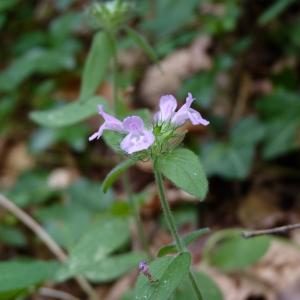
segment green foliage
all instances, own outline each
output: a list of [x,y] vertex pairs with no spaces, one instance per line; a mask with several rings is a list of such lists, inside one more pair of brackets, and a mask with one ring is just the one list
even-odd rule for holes
[[196,8],[199,4],[198,0],[179,1],[173,0],[167,0],[163,1],[155,1],[155,10],[156,8],[155,16],[155,20],[148,21],[144,22],[143,27],[153,32],[159,36],[165,36],[172,33],[178,31],[181,27],[187,23],[192,23],[195,19],[195,12]]
[[0,265],[0,298],[4,300],[15,299],[17,295],[27,293],[34,287],[47,280],[52,278],[53,275],[57,268],[57,263],[53,262],[31,261],[9,261],[5,262],[1,262]]
[[19,85],[26,79],[34,73],[40,73],[44,74],[53,73],[63,70],[72,70],[75,66],[75,62],[73,58],[65,51],[60,50],[51,50],[39,48],[40,49],[33,49],[24,54],[23,56],[17,59],[4,71],[0,75],[0,91],[9,92],[16,88]]
[[[182,241],[185,246],[187,246],[198,239],[200,237],[205,234],[209,232],[209,228],[203,228],[194,231],[182,237]],[[160,248],[157,254],[158,257],[164,256],[172,253],[176,253],[177,252],[176,245],[173,243]]]
[[208,183],[200,161],[196,155],[192,151],[183,148],[179,148],[169,153],[165,156],[159,159],[158,166],[161,172],[177,186],[182,189],[191,194],[197,197],[201,200],[204,200],[208,189]]
[[267,251],[270,245],[271,239],[268,237],[264,236],[246,239],[241,236],[241,230],[230,229],[220,231],[211,236],[206,245],[204,253],[205,258],[210,264],[223,270],[229,272],[244,269],[252,265],[261,259]]
[[260,99],[257,103],[257,107],[264,121],[267,133],[265,139],[265,143],[263,151],[263,154],[266,159],[270,159],[283,154],[294,149],[299,148],[300,145],[298,141],[297,136],[300,126],[300,121],[299,117],[300,111],[300,106],[299,95],[282,90],[278,90],[271,94]]
[[200,156],[203,162],[204,169],[208,175],[218,175],[230,179],[236,178],[237,179],[243,179],[247,177],[251,169],[254,157],[256,144],[263,139],[265,133],[265,129],[262,123],[257,118],[252,116],[252,117],[245,118],[238,123],[231,131],[227,142],[208,142],[200,149]]
[[7,196],[14,201],[17,205],[21,207],[25,207],[31,204],[36,204],[44,202],[50,198],[55,192],[48,186],[47,181],[47,175],[43,172],[34,171],[32,172],[27,172],[21,175],[21,176],[15,185],[11,189],[6,192]]
[[36,212],[36,216],[42,223],[50,235],[61,245],[68,249],[72,249],[74,246],[85,233],[89,229],[94,226],[95,222],[99,219],[101,219],[108,213],[112,206],[113,198],[113,193],[110,191],[105,194],[101,192],[101,185],[97,182],[92,182],[85,179],[81,179],[74,183],[66,190],[64,192],[66,200],[62,203],[56,203],[45,207],[39,208]]
[[105,192],[107,192],[107,191],[120,176],[129,168],[135,164],[135,161],[128,159],[120,163],[109,172],[106,176],[103,182],[102,186],[102,190]]
[[77,123],[93,115],[97,115],[97,105],[105,103],[105,100],[101,97],[96,96],[91,98],[83,103],[78,101],[69,104],[63,105],[65,106],[43,111],[34,111],[30,113],[30,118],[38,124],[47,127],[53,127],[51,128],[69,126]]
[[297,1],[295,0],[278,0],[274,2],[276,3],[272,3],[268,9],[261,15],[258,21],[260,25],[265,25],[277,17],[283,12],[292,4]]
[[218,8],[216,7],[215,13],[211,12],[205,12],[200,15],[203,26],[202,30],[207,33],[214,35],[219,35],[223,33],[229,32],[234,30],[237,24],[240,13],[240,6],[238,0],[228,0],[221,3],[218,1],[213,0],[209,0],[202,3],[208,3],[212,5],[216,5],[221,4],[221,11],[217,12]]
[[16,6],[19,1],[20,0],[2,0],[0,4],[0,12],[3,12],[8,10],[11,9]]
[[85,124],[77,124],[72,126],[60,128],[40,128],[35,131],[32,135],[29,141],[29,149],[31,153],[36,154],[40,153],[50,148],[58,143],[65,143],[69,145],[72,149],[76,151],[81,152],[85,149],[88,142],[87,136],[89,136],[90,132],[90,128]]
[[15,227],[11,226],[6,226],[1,224],[0,231],[0,241],[3,241],[4,243],[18,248],[18,247],[22,247],[26,246],[26,240],[25,236],[22,231]]
[[[223,300],[223,297],[221,292],[219,288],[216,284],[209,276],[202,272],[196,272],[195,275],[197,282],[198,285],[201,291],[203,298],[203,300]],[[196,300],[198,299],[195,293],[190,281],[186,278],[179,286],[176,290],[171,300],[185,300],[187,299],[192,300]]]
[[[129,232],[127,222],[124,220],[115,218],[108,218],[96,223],[82,235],[80,239],[70,250],[70,257],[58,273],[57,278],[61,280],[64,280],[73,276],[87,273],[91,270],[91,277],[97,278],[101,278],[101,274],[97,272],[95,274],[95,264],[99,265],[99,270],[101,266],[104,270],[107,266],[104,261],[107,260],[107,256],[125,244],[129,238]],[[127,260],[125,257],[124,269],[132,267],[132,257],[127,257]],[[103,273],[102,277],[105,280],[109,280],[111,275],[113,278],[115,273],[107,274],[107,279]]]
[[95,262],[89,266],[84,274],[87,278],[93,282],[102,282],[111,281],[116,279],[133,269],[137,267],[140,261],[146,258],[145,254],[136,252],[131,252],[129,253],[114,255],[106,258]]
[[168,299],[181,282],[188,274],[191,261],[191,255],[187,252],[183,252],[173,257],[167,256],[157,259],[150,264],[150,271],[155,280],[159,280],[156,282],[150,283],[144,275],[140,273],[138,280],[136,284],[135,293],[135,299],[162,300]]
[[148,42],[141,34],[134,30],[129,27],[126,27],[126,31],[129,37],[132,39],[134,43],[144,50],[144,51],[152,61],[158,63],[158,58],[155,51],[154,50]]
[[104,30],[95,34],[90,50],[85,63],[81,82],[80,93],[80,98],[82,101],[86,101],[95,94],[96,90],[103,79],[106,73],[107,68],[111,58],[116,50],[110,37]]

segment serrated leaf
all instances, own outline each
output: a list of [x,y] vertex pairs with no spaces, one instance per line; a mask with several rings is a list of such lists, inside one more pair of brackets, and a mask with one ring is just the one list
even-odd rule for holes
[[120,163],[109,172],[105,178],[103,182],[102,187],[103,192],[107,192],[107,191],[113,184],[129,167],[133,166],[136,162],[132,160],[128,159]]
[[191,255],[187,252],[183,252],[173,257],[167,256],[158,259],[152,262],[149,267],[150,268],[150,272],[155,279],[159,281],[150,283],[144,275],[140,274],[136,285],[135,292],[135,300],[165,300],[169,298],[174,290],[178,287],[182,280],[188,274],[191,261]]
[[266,236],[262,236],[249,239],[244,239],[241,235],[241,230],[229,229],[231,230],[223,230],[218,232],[211,236],[206,245],[204,251],[204,257],[210,264],[221,269],[221,270],[229,272],[243,269],[252,265],[261,259],[270,246],[271,238]]
[[114,280],[119,277],[123,275],[133,269],[138,267],[138,263],[146,258],[146,254],[133,252],[124,254],[116,255],[102,259],[103,260],[93,262],[88,266],[84,272],[84,276],[93,282],[105,282]]
[[90,97],[93,96],[97,88],[103,79],[105,75],[106,70],[110,60],[114,52],[112,41],[109,36],[105,31],[101,31],[94,36],[92,44],[87,58],[84,67],[81,84],[80,91],[80,98],[83,102]]
[[204,200],[208,190],[208,182],[199,159],[193,152],[184,148],[176,149],[160,159],[158,162],[158,165],[161,172],[177,186],[182,189],[191,194],[197,197],[201,200]]
[[69,126],[79,122],[93,115],[97,115],[97,105],[101,104],[106,105],[105,99],[101,97],[93,97],[87,101],[83,103],[78,101],[68,104],[64,105],[64,106],[52,109],[43,111],[34,111],[30,113],[30,118],[35,122],[40,125],[47,127],[60,127]]
[[126,27],[126,31],[128,35],[133,41],[135,43],[143,50],[144,50],[151,60],[158,64],[159,61],[157,56],[154,50],[148,42],[143,36],[133,29],[128,27]]
[[43,282],[52,277],[58,265],[54,262],[30,261],[26,262],[16,261],[9,261],[5,262],[0,262],[0,298],[4,300],[5,299],[15,299],[15,297],[19,292],[23,291],[28,288],[39,284]]
[[[211,230],[208,228],[201,228],[203,229],[196,230],[182,237],[182,242],[183,242],[185,246],[187,246],[203,235],[209,232]],[[168,254],[175,253],[177,252],[176,244],[172,243],[161,248],[160,249],[157,254],[158,257],[164,256]]]

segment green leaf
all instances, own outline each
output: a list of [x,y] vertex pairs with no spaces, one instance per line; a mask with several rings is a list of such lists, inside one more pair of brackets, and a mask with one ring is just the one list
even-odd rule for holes
[[138,267],[139,262],[146,258],[145,254],[132,252],[133,253],[128,253],[124,254],[116,255],[102,259],[103,260],[93,262],[88,266],[86,267],[86,271],[84,272],[84,276],[93,282],[105,282],[114,280],[128,272],[133,269]]
[[80,100],[86,100],[92,96],[93,96],[97,88],[103,79],[105,75],[107,67],[114,52],[113,44],[109,36],[105,31],[101,31],[94,36],[93,40],[92,45],[85,63],[83,72],[81,85],[80,90]]
[[260,25],[265,25],[278,16],[288,8],[288,6],[297,1],[295,0],[277,0],[276,2],[271,4],[271,5],[260,17],[258,21]]
[[216,142],[211,142],[202,146],[200,154],[203,164],[205,170],[209,176],[218,175],[230,179],[234,178],[241,179],[245,178],[250,172],[254,155],[254,146],[236,144]]
[[58,274],[58,279],[63,279],[68,278],[86,271],[86,270],[91,264],[91,262],[96,262],[101,260],[127,242],[129,238],[129,233],[127,221],[120,219],[115,219],[109,218],[95,225],[83,235],[79,241],[70,251],[70,257],[68,261]]
[[297,136],[300,126],[299,120],[295,119],[278,119],[278,120],[270,122],[266,124],[267,133],[265,141],[265,144],[263,148],[263,157],[266,159],[271,159],[288,152],[296,149],[300,147],[300,144],[297,138]]
[[17,5],[20,0],[2,0],[0,4],[0,13],[5,12],[7,10],[11,9]]
[[234,271],[243,269],[248,267],[252,265],[261,259],[267,251],[270,245],[271,238],[266,236],[257,237],[249,239],[244,239],[241,235],[241,230],[231,230],[222,230],[211,236],[206,245],[204,251],[204,256],[207,261],[212,265],[217,267],[224,271]]
[[[204,228],[197,230],[190,233],[181,238],[185,246],[187,246],[203,235],[209,232],[211,230],[208,228]],[[160,248],[160,249],[157,254],[158,257],[164,256],[168,254],[175,253],[177,252],[176,246],[177,245],[173,243]]]
[[43,111],[35,111],[30,113],[30,118],[38,124],[47,127],[62,127],[72,125],[81,121],[93,115],[97,115],[97,105],[101,104],[105,104],[105,100],[101,97],[93,97],[87,101],[83,103],[77,101],[69,104],[63,105],[65,106]]
[[102,191],[99,182],[90,181],[86,179],[80,179],[72,184],[68,189],[64,191],[64,197],[69,200],[42,207],[36,210],[35,216],[40,220],[47,231],[58,243],[68,250],[73,248],[76,244],[87,231],[90,228],[95,225],[95,220],[107,213],[107,210],[111,209],[114,199],[114,195],[111,190],[105,194]]
[[135,292],[135,298],[133,299],[140,300],[164,300],[169,299],[172,293],[179,285],[185,276],[187,276],[191,262],[191,255],[187,252],[183,252],[173,257],[167,256],[160,258],[154,261],[150,265],[150,272],[154,278],[158,280],[157,282],[150,283],[144,275],[140,274],[136,285]]
[[250,173],[255,153],[255,148],[258,142],[259,142],[266,136],[266,130],[264,124],[258,120],[255,116],[250,116],[243,119],[236,124],[230,132],[229,140],[225,142],[209,142],[201,146],[200,155],[205,170],[209,176],[218,175],[230,179],[244,179]]
[[178,187],[195,196],[200,198],[200,200],[204,200],[208,190],[208,182],[199,159],[193,152],[184,148],[176,149],[160,159],[158,162],[159,170]]
[[31,261],[32,262],[11,261],[6,262],[1,262],[0,265],[0,298],[4,300],[5,299],[16,299],[15,297],[18,293],[23,291],[28,288],[39,284],[43,282],[52,277],[57,267],[57,263],[53,262]]
[[145,52],[153,62],[158,63],[159,61],[157,55],[154,50],[145,38],[140,34],[136,31],[129,27],[125,27],[127,28],[125,29],[128,35],[139,47],[145,51]]
[[[223,300],[223,297],[221,292],[219,288],[216,284],[209,276],[202,272],[194,272],[199,287],[203,297],[203,300]],[[176,290],[171,300],[198,300],[198,298],[195,294],[194,288],[193,287],[189,279],[187,277]]]
[[299,117],[300,111],[300,103],[298,94],[286,91],[287,90],[278,89],[272,93],[261,98],[256,105],[263,119],[266,132],[264,140],[263,156],[267,159],[271,159],[275,157],[286,153],[297,148],[299,148],[300,144],[297,137],[297,134],[300,127],[300,121]]
[[26,246],[26,238],[22,231],[15,227],[9,226],[1,225],[0,230],[0,241],[2,241],[7,244],[16,247],[22,247]]
[[103,182],[102,187],[103,192],[107,192],[107,191],[113,184],[129,167],[133,166],[136,162],[132,160],[128,159],[119,164],[110,171],[105,178]]
[[14,186],[6,193],[9,198],[13,199],[14,203],[21,207],[25,207],[31,204],[35,204],[40,203],[47,201],[50,197],[54,195],[54,191],[49,187],[48,181],[48,175],[45,173],[36,171],[27,172],[22,174]]

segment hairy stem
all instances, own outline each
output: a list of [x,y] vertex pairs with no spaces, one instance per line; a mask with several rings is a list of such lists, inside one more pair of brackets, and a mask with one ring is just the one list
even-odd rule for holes
[[[186,249],[180,238],[176,228],[176,225],[168,202],[166,198],[165,190],[164,188],[162,175],[159,170],[157,166],[157,162],[155,160],[154,162],[154,172],[156,183],[158,187],[159,195],[164,215],[165,218],[170,231],[175,241],[178,252],[183,252],[181,251],[187,250]],[[197,284],[196,279],[193,273],[190,269],[189,274],[189,278],[191,282],[197,296],[198,300],[203,300],[203,298],[200,290]]]
[[[0,206],[4,207],[7,210],[17,218],[24,224],[34,232],[44,243],[48,248],[57,258],[61,262],[65,262],[68,258],[68,256],[52,238],[43,228],[43,227],[36,222],[32,217],[22,210],[11,201],[4,196],[5,195],[0,194]],[[78,276],[75,278],[77,282],[84,292],[88,295],[91,300],[97,300],[98,296],[86,279],[82,277]]]

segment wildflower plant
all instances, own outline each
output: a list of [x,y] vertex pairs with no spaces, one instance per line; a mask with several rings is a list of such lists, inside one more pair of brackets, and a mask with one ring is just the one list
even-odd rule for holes
[[[155,113],[150,128],[146,127],[142,118],[136,115],[120,120],[104,111],[102,106],[98,106],[99,112],[104,121],[96,132],[89,137],[90,142],[99,139],[105,130],[115,132],[120,135],[119,151],[127,156],[130,163],[122,163],[109,173],[105,181],[111,185],[117,177],[121,174],[120,169],[124,170],[139,160],[150,160],[153,164],[153,169],[165,218],[175,243],[177,255],[172,257],[167,257],[169,261],[166,268],[160,258],[153,263],[160,269],[160,264],[167,275],[174,267],[179,273],[175,277],[162,280],[165,276],[156,271],[152,276],[150,265],[142,261],[139,267],[141,275],[137,283],[135,299],[168,299],[181,280],[188,276],[198,300],[203,298],[194,273],[190,269],[191,257],[186,247],[187,243],[179,235],[165,194],[162,173],[176,185],[203,200],[207,191],[207,181],[198,157],[189,150],[179,146],[184,137],[184,133],[177,132],[188,120],[194,125],[208,126],[209,122],[201,116],[199,112],[191,107],[194,100],[192,94],[188,93],[185,103],[177,110],[177,101],[173,95],[161,96],[159,103],[159,111]],[[168,250],[163,249],[159,252],[169,254]],[[173,288],[164,288],[166,284],[170,284]],[[196,235],[201,235],[204,231],[199,231]]]

